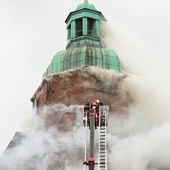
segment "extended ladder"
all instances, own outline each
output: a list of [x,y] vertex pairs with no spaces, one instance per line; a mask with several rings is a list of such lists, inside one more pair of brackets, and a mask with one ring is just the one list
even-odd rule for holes
[[101,108],[100,106],[99,115],[99,140],[98,157],[98,170],[107,170],[107,152],[106,135],[107,131],[108,115],[108,108],[106,106],[102,106]]
[[[83,122],[85,129],[85,148],[84,163],[83,161],[84,166],[84,170],[86,170],[87,165],[89,170],[94,170],[96,165],[98,166],[98,170],[107,170],[107,157],[106,138],[107,129],[108,119],[108,106],[104,105],[103,104],[103,103],[98,100],[96,100],[91,103],[87,102],[84,108],[84,111]],[[95,138],[95,130],[98,130],[98,143],[99,141],[98,148],[98,162],[95,162],[95,157],[97,153],[95,155],[95,148],[94,144]],[[87,127],[90,131],[89,146],[88,160],[87,157]]]

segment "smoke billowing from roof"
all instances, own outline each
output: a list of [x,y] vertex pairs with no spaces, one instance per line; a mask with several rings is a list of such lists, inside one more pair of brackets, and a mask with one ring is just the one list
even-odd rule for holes
[[166,57],[162,57],[163,55],[168,57],[169,54],[159,51],[148,43],[141,40],[139,36],[134,34],[130,28],[123,24],[119,23],[114,23],[114,25],[103,25],[104,37],[108,47],[114,49],[117,53],[123,65],[123,68],[130,74],[125,81],[125,87],[132,97],[133,103],[128,109],[128,116],[118,117],[113,117],[110,121],[109,125],[111,125],[113,130],[109,137],[109,144],[111,149],[111,153],[109,156],[111,167],[111,169],[118,170],[156,170],[169,169],[170,167],[169,161],[170,153],[170,148],[168,143],[170,142],[170,136],[169,132],[170,128],[170,107],[169,103],[170,99],[170,94],[169,90],[170,84],[170,80],[168,76],[170,74],[170,70],[168,65],[168,61]]

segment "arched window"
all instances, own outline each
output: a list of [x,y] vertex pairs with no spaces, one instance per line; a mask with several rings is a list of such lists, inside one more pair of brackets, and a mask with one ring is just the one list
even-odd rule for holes
[[76,21],[76,37],[79,37],[83,35],[83,27],[82,22],[83,24],[82,19],[82,18],[78,19]]
[[88,19],[88,26],[87,31],[88,29],[88,35],[91,36],[96,36],[96,30],[95,19],[89,18]]

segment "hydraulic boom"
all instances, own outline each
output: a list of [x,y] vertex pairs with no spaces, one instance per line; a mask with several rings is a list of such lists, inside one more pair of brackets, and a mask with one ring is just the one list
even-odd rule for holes
[[[98,164],[98,170],[107,170],[106,143],[106,129],[108,118],[108,110],[106,106],[104,106],[102,102],[99,102],[99,100],[95,100],[90,103],[91,102],[86,102],[84,109],[84,113],[83,122],[85,129],[85,153],[84,160],[85,160],[83,164],[84,164],[84,170],[86,170],[87,165],[88,167],[89,170],[94,170],[96,164],[97,166]],[[94,153],[94,146],[95,134],[95,130],[98,130],[99,132],[99,140],[98,159],[98,163],[95,162],[95,158],[96,153]],[[90,142],[89,151],[89,156],[87,160],[87,156],[87,139],[86,141],[87,135],[87,126],[90,131],[90,139],[89,144]]]

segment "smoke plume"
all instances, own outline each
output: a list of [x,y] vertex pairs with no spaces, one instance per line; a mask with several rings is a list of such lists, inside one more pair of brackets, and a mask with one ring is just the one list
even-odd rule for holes
[[[0,169],[7,170],[41,170],[64,170],[62,169],[69,170],[73,169],[78,170],[82,166],[84,141],[82,139],[77,141],[77,139],[73,133],[69,131],[68,132],[60,131],[53,127],[48,127],[44,121],[41,116],[35,116],[30,125],[33,128],[28,128],[28,121],[27,126],[28,131],[23,133],[19,133],[19,139],[15,145],[17,145],[7,149],[3,155],[0,161]],[[80,106],[70,106],[68,107],[62,104],[58,104],[52,106],[44,107],[41,109],[43,116],[46,116],[54,113],[54,111],[60,113],[59,115],[60,117],[65,114],[69,112],[74,112],[78,121],[79,119],[79,111],[83,108]]]
[[104,24],[103,27],[103,37],[108,47],[116,51],[121,61],[124,70],[128,71],[128,77],[125,79],[124,86],[127,90],[132,98],[133,102],[127,109],[127,116],[112,116],[109,121],[109,132],[108,137],[110,169],[119,170],[159,170],[170,169],[170,162],[169,164],[170,152],[169,142],[170,140],[170,112],[169,114],[170,107],[169,103],[170,99],[170,94],[169,90],[170,84],[170,80],[168,76],[170,72],[168,65],[167,54],[156,49],[150,44],[141,40],[138,34],[134,34],[134,32],[124,24],[114,23],[114,25]]

